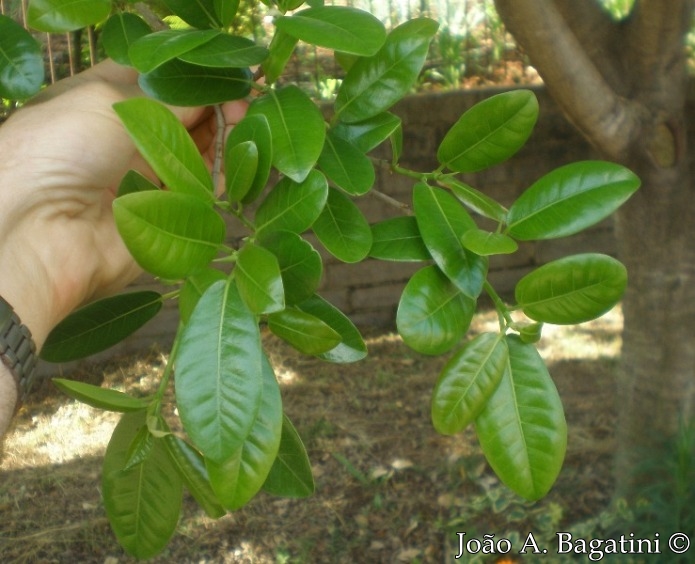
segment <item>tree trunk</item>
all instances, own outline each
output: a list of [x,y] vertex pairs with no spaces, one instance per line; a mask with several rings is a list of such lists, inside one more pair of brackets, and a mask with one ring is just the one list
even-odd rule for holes
[[606,158],[625,164],[641,177],[642,186],[617,215],[616,228],[619,256],[628,269],[629,285],[623,301],[624,321],[622,357],[618,385],[618,419],[616,465],[616,496],[632,497],[639,478],[634,474],[639,460],[677,430],[680,422],[692,422],[695,412],[695,247],[691,222],[695,216],[695,200],[686,149],[685,101],[686,73],[683,40],[691,19],[694,0],[676,0],[667,3],[654,0],[636,0],[631,17],[620,23],[611,21],[595,2],[567,0],[495,0],[503,21],[528,53],[550,91],[569,118],[587,138]]

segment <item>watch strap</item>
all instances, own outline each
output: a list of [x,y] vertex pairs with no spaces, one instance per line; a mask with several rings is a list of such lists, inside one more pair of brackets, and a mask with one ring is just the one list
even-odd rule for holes
[[0,296],[0,358],[13,376],[16,382],[18,399],[17,408],[21,405],[30,391],[35,379],[37,360],[36,347],[29,329],[23,325],[10,304]]

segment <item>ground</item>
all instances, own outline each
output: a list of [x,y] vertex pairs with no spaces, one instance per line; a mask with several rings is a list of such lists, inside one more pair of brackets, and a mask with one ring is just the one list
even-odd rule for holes
[[[242,510],[216,521],[207,518],[187,496],[177,534],[156,563],[363,563],[453,562],[458,550],[457,532],[519,539],[530,531],[539,536],[596,515],[610,502],[615,420],[615,380],[622,322],[619,309],[596,321],[577,328],[548,328],[540,345],[564,402],[570,435],[567,458],[558,482],[546,499],[535,504],[523,503],[497,482],[483,461],[472,428],[456,437],[438,436],[430,425],[429,400],[438,370],[447,358],[428,358],[410,351],[393,333],[367,333],[370,356],[360,364],[336,366],[305,358],[270,337],[267,342],[282,389],[285,409],[307,444],[316,481],[316,494],[308,500],[285,500],[262,494]],[[79,405],[59,394],[48,381],[22,410],[8,439],[0,469],[0,552],[4,563],[36,562],[113,564],[131,562],[117,543],[106,520],[100,498],[100,460],[117,417]],[[155,387],[164,355],[153,349],[137,356],[115,359],[107,364],[86,366],[67,376],[108,386],[147,391]],[[474,332],[496,324],[493,313],[476,317]]]

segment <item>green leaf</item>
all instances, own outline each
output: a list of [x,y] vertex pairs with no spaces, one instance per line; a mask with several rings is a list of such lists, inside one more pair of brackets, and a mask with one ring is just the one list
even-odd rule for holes
[[115,429],[104,456],[102,480],[102,494],[107,515],[112,528],[119,542],[131,556],[142,559],[153,557],[162,551],[175,531],[181,509],[182,495],[182,482],[168,455],[162,439],[155,439],[147,458],[140,464],[124,470],[128,461],[131,443],[145,425],[146,411],[125,414]]
[[140,76],[138,82],[143,91],[148,95],[170,105],[181,106],[201,106],[219,104],[232,100],[241,99],[248,95],[251,89],[252,75],[248,69],[230,68],[217,68],[194,65],[175,59],[163,64],[150,73]]
[[261,64],[268,56],[268,49],[255,43],[249,39],[222,33],[217,35],[210,40],[191,50],[179,55],[180,59],[186,62],[207,67],[242,68]]
[[253,182],[241,202],[246,203],[254,201],[266,186],[272,165],[272,141],[270,127],[265,116],[259,114],[252,116],[246,115],[232,130],[227,139],[227,146],[234,146],[251,140],[257,148],[258,158],[256,171]]
[[451,177],[447,177],[441,181],[441,184],[449,188],[459,201],[474,212],[498,222],[502,222],[506,220],[508,210],[496,201],[483,193],[470,186]]
[[507,159],[517,152],[526,142],[536,123],[539,109],[537,99],[531,90],[515,90],[496,95],[476,104],[461,116],[448,132],[438,148],[437,157],[441,164],[456,172],[474,172],[488,168]]
[[219,15],[219,0],[161,0],[169,10],[193,27],[203,29],[207,29],[211,27],[218,28],[223,27],[223,23]]
[[213,181],[205,163],[193,140],[186,129],[169,109],[157,102],[144,98],[134,98],[114,104],[114,108],[139,151],[165,185],[172,191],[191,194],[212,202]]
[[230,510],[237,510],[249,502],[261,489],[272,467],[277,455],[280,443],[283,423],[282,404],[279,387],[271,365],[263,356],[263,388],[260,405],[253,425],[243,444],[231,458],[220,463],[209,459],[205,461],[213,489],[224,507]]
[[195,197],[180,193],[161,191],[148,191],[126,195],[113,201],[113,212],[117,227],[128,249],[140,266],[156,276],[171,280],[184,278],[207,265],[216,255],[225,235],[225,224],[221,217],[206,203]]
[[543,265],[522,278],[518,283],[515,290],[515,298],[527,316],[533,320],[556,324],[573,324],[580,323],[599,317],[611,309],[620,301],[627,284],[627,272],[622,263],[606,255],[588,253],[569,256]]
[[439,26],[435,21],[425,18],[417,18],[400,25],[389,34],[384,45],[375,56],[358,59],[347,73],[336,98],[335,108],[337,116],[345,123],[361,122],[382,113],[403,97],[415,83],[427,56],[429,45]]
[[343,262],[348,263],[359,262],[367,256],[371,248],[372,242],[372,235],[370,227],[360,210],[351,199],[336,189],[329,188],[328,198],[324,209],[312,226],[314,232],[319,240],[329,252]]
[[402,125],[399,125],[389,137],[392,151],[392,163],[398,163],[402,154],[403,150],[403,130]]
[[481,412],[490,397],[498,385],[508,365],[508,351],[504,335],[499,333],[482,333],[468,343],[447,362],[440,375],[432,395],[432,418],[435,429],[440,433],[449,435],[458,433],[467,427]]
[[285,300],[288,305],[294,305],[310,298],[317,289],[321,281],[323,269],[321,256],[312,246],[309,242],[301,238],[298,234],[287,231],[275,231],[263,235],[258,241],[260,245],[273,253],[277,258],[280,268],[285,294]]
[[134,170],[129,170],[122,179],[117,192],[117,198],[128,194],[153,190],[159,190],[159,187],[140,173]]
[[523,193],[511,207],[507,219],[509,235],[520,240],[547,239],[567,236],[578,232],[606,218],[627,200],[640,186],[640,179],[627,169],[617,164],[600,161],[584,161],[563,166],[542,177]]
[[30,33],[9,17],[0,15],[0,98],[22,100],[36,94],[42,86],[44,79],[44,70],[43,59],[39,43],[32,37]]
[[243,302],[234,283],[229,281],[220,281],[212,284],[204,293],[180,335],[180,343],[176,359],[176,394],[177,404],[185,430],[206,459],[221,463],[234,456],[248,436],[256,419],[261,400],[263,385],[260,335],[256,319]]
[[484,256],[515,253],[518,249],[518,245],[512,238],[500,233],[494,233],[479,229],[472,229],[465,232],[462,238],[462,243],[465,248],[480,256]]
[[432,260],[429,252],[423,241],[414,216],[402,216],[381,221],[371,226],[373,239],[373,243],[369,255],[380,260],[399,261],[410,261],[414,262]]
[[358,123],[348,124],[339,121],[331,130],[335,135],[348,141],[364,153],[371,151],[391,136],[401,125],[401,119],[392,113],[386,112],[382,112],[367,120]]
[[297,309],[288,308],[283,311],[271,314],[268,318],[268,327],[275,335],[286,341],[303,354],[312,355],[319,355],[332,350],[341,342],[341,335],[317,317]]
[[276,184],[259,206],[255,216],[256,234],[267,233],[273,231],[290,231],[296,233],[301,233],[310,227],[316,220],[325,206],[328,196],[328,185],[324,175],[313,169],[303,182],[297,183],[289,178],[283,178]]
[[451,194],[441,189],[418,183],[413,189],[413,204],[418,227],[428,251],[443,273],[447,275],[460,291],[472,299],[476,299],[482,290],[487,271],[487,260],[468,251],[461,242],[461,238],[466,231],[477,228],[470,216]]
[[273,253],[257,245],[247,242],[238,254],[234,274],[238,290],[243,300],[252,312],[256,314],[266,314],[282,310],[285,306],[283,285],[280,268],[278,261]]
[[443,354],[458,344],[468,329],[476,306],[475,300],[462,294],[436,266],[432,265],[424,268],[415,273],[405,287],[398,306],[396,321],[398,332],[408,346],[420,353],[431,355]]
[[375,174],[374,167],[370,159],[354,145],[329,131],[326,138],[324,147],[318,161],[319,166],[329,179],[336,185],[352,195],[364,195],[373,187],[375,180]]
[[303,443],[295,428],[287,416],[283,416],[281,440],[277,456],[269,474],[263,486],[263,490],[272,495],[295,498],[304,498],[313,494],[315,487],[309,458]]
[[540,499],[549,491],[556,479],[562,466],[567,445],[567,429],[561,399],[542,359],[533,345],[524,344],[514,335],[506,337],[509,351],[509,365],[500,383],[476,421],[476,430],[482,450],[494,471],[507,486],[519,495],[530,500]]
[[59,0],[30,0],[27,16],[27,22],[29,26],[39,31],[58,33],[68,32],[96,24],[104,20],[109,16],[111,9],[111,0],[75,0],[71,1]]
[[323,116],[314,102],[296,86],[291,85],[276,90],[272,90],[253,101],[248,110],[248,115],[264,115],[270,127],[272,140],[273,165],[281,172],[296,182],[302,182],[316,164],[323,148],[325,137],[325,126]]
[[144,462],[148,457],[151,452],[154,445],[154,437],[150,432],[147,425],[141,427],[131,444],[128,451],[125,464],[123,470],[126,471]]
[[149,403],[147,399],[133,397],[119,391],[110,389],[106,389],[81,382],[53,377],[52,382],[61,392],[78,401],[99,409],[118,412],[129,412],[143,410],[147,408]]
[[135,14],[128,12],[119,12],[114,14],[107,20],[102,29],[101,38],[102,44],[108,57],[112,58],[116,62],[125,66],[133,66],[129,54],[130,47],[138,40],[148,34],[152,31],[150,27],[142,18]]
[[240,0],[213,0],[216,15],[221,24],[221,27],[225,28],[231,26],[238,11]]
[[179,295],[179,311],[182,323],[187,323],[198,302],[207,289],[215,282],[222,280],[226,280],[227,275],[223,272],[214,268],[205,268],[191,276],[187,277]]
[[324,6],[326,7],[310,8],[297,12],[290,16],[276,18],[274,22],[277,28],[294,37],[307,43],[321,47],[360,56],[372,56],[381,48],[386,38],[386,32],[383,24],[375,17],[367,12],[355,8],[340,6]]
[[349,363],[361,360],[367,356],[367,349],[360,333],[353,323],[341,311],[318,295],[314,296],[298,305],[299,309],[320,319],[341,336],[341,343],[329,351],[318,355],[321,359],[335,363]]
[[262,67],[267,84],[273,84],[282,74],[287,64],[291,57],[298,42],[296,38],[278,29],[273,36],[269,48],[269,54],[267,58],[263,63]]
[[51,362],[67,362],[89,356],[105,350],[123,340],[145,324],[158,313],[162,305],[162,298],[159,293],[150,291],[127,293],[102,299],[82,307],[65,318],[51,331],[42,348],[40,355],[42,359]]
[[168,434],[163,440],[172,463],[188,490],[208,516],[214,519],[222,517],[226,512],[220,503],[211,487],[204,459],[200,453],[187,442],[173,434]]
[[210,41],[221,33],[214,30],[178,30],[168,29],[146,35],[134,42],[128,53],[133,66],[141,73],[149,73],[163,64],[170,61],[191,50]]
[[235,145],[227,143],[225,150],[224,163],[225,161],[225,183],[227,192],[230,202],[235,203],[241,201],[247,194],[254,183],[258,168],[259,155],[257,145],[252,141],[245,141]]

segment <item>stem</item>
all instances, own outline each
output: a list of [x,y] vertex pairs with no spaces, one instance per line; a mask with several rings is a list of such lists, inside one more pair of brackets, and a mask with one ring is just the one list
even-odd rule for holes
[[514,322],[511,316],[509,309],[501,298],[497,293],[489,282],[485,279],[484,286],[485,290],[492,300],[498,313],[501,331],[505,331]]
[[408,215],[413,215],[414,212],[408,204],[401,202],[390,196],[382,192],[375,189],[370,190],[371,195],[402,211]]
[[226,127],[226,123],[221,106],[218,103],[214,108],[216,119],[216,128],[217,126],[215,145],[215,155],[212,172],[213,185],[217,190],[217,185],[221,170],[224,151],[224,136]]
[[180,337],[183,324],[180,322],[164,371],[160,384],[154,398],[154,402],[156,406],[153,412],[153,415],[158,416],[161,412],[161,404],[165,393],[169,383],[170,378],[173,372],[174,364],[174,360],[177,354],[180,342]]

